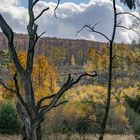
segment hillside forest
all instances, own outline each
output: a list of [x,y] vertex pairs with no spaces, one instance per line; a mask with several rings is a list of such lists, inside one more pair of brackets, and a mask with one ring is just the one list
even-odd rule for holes
[[[66,100],[66,103],[52,110],[45,118],[42,127],[43,135],[55,133],[69,134],[73,133],[86,134],[95,134],[99,133],[99,128],[104,112],[107,92],[108,66],[109,61],[108,52],[108,44],[106,43],[95,42],[84,40],[76,40],[52,38],[44,38],[46,37],[40,39],[40,40],[37,44],[33,69],[32,75],[36,102],[47,95],[49,96],[53,93],[57,92],[66,79],[68,74],[71,73],[73,77],[77,77],[80,73],[86,72],[91,73],[96,70],[98,74],[98,76],[94,78],[83,79],[75,86],[69,90],[63,96],[61,100]],[[126,44],[122,43],[113,45],[113,73],[111,105],[110,109],[109,118],[107,124],[106,133],[113,134],[131,134],[140,135],[140,115],[133,111],[128,104],[127,99],[129,96],[133,99],[140,97],[140,58],[140,42],[133,41],[131,44]],[[10,55],[5,47],[7,43],[5,37],[0,33],[0,77],[10,89],[14,88],[13,74],[16,69],[11,61]],[[21,34],[15,34],[15,39],[16,49],[18,53],[18,56],[23,67],[27,67],[25,61],[27,57],[26,54],[28,36]],[[6,101],[8,105],[12,106],[14,108],[14,103],[16,99],[14,94],[7,90],[2,86],[0,86],[0,100],[1,104]],[[18,134],[20,129],[20,121],[15,123],[15,129],[9,129],[10,124],[5,126],[5,124],[1,114],[0,117],[0,133]],[[18,76],[20,89],[23,97],[24,96],[22,79]],[[42,104],[49,103],[49,99]]]

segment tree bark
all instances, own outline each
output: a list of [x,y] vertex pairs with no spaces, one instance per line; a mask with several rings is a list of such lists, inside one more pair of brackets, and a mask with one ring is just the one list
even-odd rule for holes
[[20,102],[17,101],[16,108],[22,123],[23,124],[21,133],[22,139],[23,140],[41,140],[41,117],[39,117],[36,113],[36,117],[34,119],[31,115],[30,112],[26,111],[25,109]]
[[40,124],[37,129],[37,127],[32,127],[32,130],[31,128],[30,133],[25,133],[28,132],[29,132],[28,127],[27,127],[24,125],[22,129],[22,135],[21,133],[22,137],[22,140],[41,140],[41,128]]

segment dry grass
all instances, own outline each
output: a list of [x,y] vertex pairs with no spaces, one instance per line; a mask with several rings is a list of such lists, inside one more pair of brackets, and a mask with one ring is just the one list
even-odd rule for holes
[[19,136],[4,136],[0,135],[0,140],[20,140]]
[[[77,134],[73,135],[69,136],[71,135],[52,135],[48,137],[50,138],[45,138],[42,140],[98,140],[92,135],[81,135],[83,136]],[[135,137],[132,135],[106,135],[105,138],[105,140],[135,140]],[[0,140],[21,140],[19,136],[0,136]]]

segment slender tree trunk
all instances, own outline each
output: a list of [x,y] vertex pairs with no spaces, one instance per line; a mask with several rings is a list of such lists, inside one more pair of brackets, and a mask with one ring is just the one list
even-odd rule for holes
[[108,88],[107,99],[106,104],[104,117],[101,125],[100,137],[99,140],[103,140],[103,139],[105,132],[107,121],[109,112],[111,99],[111,95],[112,81],[112,47],[110,47],[110,56],[109,60],[110,58],[109,67],[109,75]]
[[105,111],[102,123],[101,122],[101,127],[99,140],[103,140],[104,138],[105,131],[107,123],[109,113],[111,100],[111,96],[112,84],[112,73],[113,57],[113,45],[115,37],[116,30],[117,24],[117,18],[116,5],[115,0],[113,0],[114,17],[114,23],[112,37],[110,41],[109,48],[110,48],[109,51],[109,69],[108,73],[109,71],[108,86],[107,97]]

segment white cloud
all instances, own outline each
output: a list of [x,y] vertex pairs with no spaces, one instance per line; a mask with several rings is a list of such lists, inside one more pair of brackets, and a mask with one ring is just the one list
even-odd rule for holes
[[0,4],[13,5],[18,5],[20,2],[20,0],[0,0]]
[[[49,6],[50,10],[48,11],[37,21],[39,25],[39,32],[47,31],[47,36],[53,36],[64,38],[74,38],[78,31],[86,24],[93,24],[93,25],[98,22],[100,22],[96,29],[102,32],[108,36],[109,37],[111,37],[112,33],[113,19],[113,13],[112,4],[111,0],[89,0],[91,1],[87,4],[81,3],[82,4],[77,4],[70,2],[68,2],[61,4],[57,10],[57,19],[55,18],[54,13],[54,9],[56,5],[55,3],[51,2],[47,3],[43,1],[40,1],[38,5],[35,8],[35,15],[38,15],[41,10],[45,7]],[[0,0],[0,10],[2,14],[10,24],[14,30],[14,31],[19,32],[26,32],[26,26],[28,22],[28,14],[27,9],[18,5],[20,2],[20,0],[10,0],[10,4],[8,0]],[[129,32],[123,29],[123,30],[118,29],[116,36],[116,42],[127,42],[129,43],[134,39],[138,38],[135,33],[131,31]],[[77,38],[81,38],[94,40],[101,41],[106,41],[104,38],[99,35],[83,30],[77,37]],[[124,25],[128,26],[132,24],[132,18],[127,15],[122,16],[124,17],[121,16],[119,20],[121,20],[121,24]],[[116,6],[118,11],[123,11],[123,10],[120,6]]]
[[27,13],[27,9],[23,8],[25,7],[20,7],[19,4],[20,4],[20,0],[0,0],[0,12],[5,19],[12,28],[14,31],[15,32],[25,32],[28,19]]

